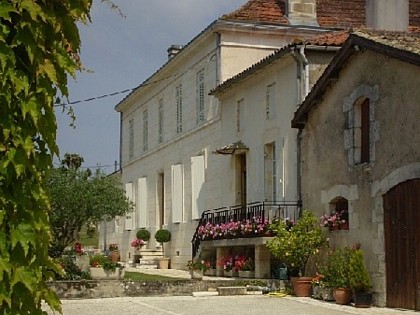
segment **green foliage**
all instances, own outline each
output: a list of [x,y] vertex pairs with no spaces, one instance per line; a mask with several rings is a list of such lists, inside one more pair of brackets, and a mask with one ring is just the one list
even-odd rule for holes
[[117,216],[125,215],[128,212],[132,211],[132,203],[129,202],[117,178],[112,176],[107,176],[99,171],[92,175],[88,170],[81,170],[75,167],[67,168],[62,167],[52,169],[48,177],[47,186],[48,191],[51,197],[51,206],[52,210],[50,216],[51,228],[53,237],[52,246],[58,253],[75,240],[75,236],[81,231],[82,227],[97,224],[104,220],[108,221]]
[[162,244],[170,241],[171,239],[171,234],[169,230],[165,229],[160,229],[155,233],[155,237],[156,241]]
[[56,123],[53,105],[61,101],[56,96],[60,94],[67,96],[67,80],[68,74],[73,76],[81,67],[78,56],[80,41],[76,22],[88,22],[92,0],[1,0],[0,6],[0,182],[0,314],[44,314],[41,307],[43,300],[54,310],[62,312],[58,297],[46,284],[45,279],[50,279],[60,268],[48,257],[48,246],[50,242],[50,232],[48,222],[49,202],[45,189],[44,175],[52,165],[52,156],[59,153],[56,144]]
[[331,287],[335,287],[350,288],[350,258],[352,254],[352,250],[346,247],[347,248],[337,249],[333,250],[328,253],[325,265],[320,266],[320,272],[324,277],[323,281],[326,286]]
[[350,256],[349,263],[350,285],[353,290],[357,292],[368,292],[372,286],[370,276],[365,264],[364,257],[362,250],[358,249],[353,249]]
[[287,222],[281,221],[274,223],[271,227],[275,234],[275,237],[267,243],[267,246],[274,256],[286,264],[289,270],[292,275],[305,275],[305,271],[306,265],[310,257],[315,254],[325,242],[325,237],[318,223],[318,219],[312,212],[304,211],[302,216],[292,228]]
[[64,274],[56,274],[55,280],[72,280],[91,279],[90,274],[89,272],[83,271],[76,265],[73,258],[71,257],[68,257],[64,258],[60,258],[55,261],[63,268]]
[[150,239],[151,235],[149,231],[143,228],[139,230],[138,230],[136,234],[136,238],[139,239],[140,239],[144,241],[148,241]]
[[113,263],[109,257],[101,255],[95,255],[91,257],[90,258],[90,264],[92,267],[96,267],[98,268],[102,267],[105,270],[109,270],[113,272],[118,268],[122,269],[124,267],[119,263]]

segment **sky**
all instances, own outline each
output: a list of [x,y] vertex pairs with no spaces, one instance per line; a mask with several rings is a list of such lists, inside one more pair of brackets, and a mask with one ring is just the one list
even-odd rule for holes
[[[56,112],[58,126],[57,139],[61,158],[66,153],[77,153],[84,158],[84,167],[94,168],[99,167],[106,173],[112,173],[115,169],[114,163],[119,161],[119,148],[120,134],[119,115],[114,108],[129,93],[119,93],[112,96],[101,97],[137,87],[164,64],[167,60],[167,49],[172,45],[185,45],[215,20],[224,14],[240,8],[248,0],[112,0],[118,5],[124,16],[98,0],[94,0],[94,4],[91,13],[92,23],[79,27],[82,44],[81,51],[81,59],[87,71],[77,74],[76,80],[69,79],[69,102],[78,102],[72,106],[76,116],[75,128],[70,126],[71,121],[67,113],[58,108]],[[55,165],[60,162],[56,158]]]

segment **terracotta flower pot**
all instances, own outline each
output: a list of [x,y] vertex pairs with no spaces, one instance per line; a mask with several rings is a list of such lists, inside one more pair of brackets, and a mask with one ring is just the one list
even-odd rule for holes
[[334,292],[334,296],[336,303],[336,304],[345,305],[349,304],[351,302],[353,293],[352,290],[353,289],[345,288],[336,288]]
[[312,277],[299,277],[294,285],[294,292],[297,297],[310,297],[312,292]]

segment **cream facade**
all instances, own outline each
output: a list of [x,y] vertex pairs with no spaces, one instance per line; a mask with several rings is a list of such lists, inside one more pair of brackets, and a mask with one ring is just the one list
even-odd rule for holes
[[129,261],[133,254],[130,243],[138,229],[145,227],[151,232],[152,237],[147,246],[150,250],[159,247],[152,236],[160,228],[166,228],[171,231],[172,239],[165,247],[165,255],[170,256],[172,268],[185,268],[185,264],[191,257],[191,239],[203,210],[219,207],[230,200],[224,197],[222,160],[212,152],[225,143],[221,123],[220,102],[208,93],[219,84],[257,62],[288,42],[295,36],[309,36],[313,31],[298,28],[292,32],[280,27],[259,25],[257,29],[248,23],[244,24],[217,20],[183,48],[162,67],[116,107],[121,114],[121,147],[122,181],[125,186],[128,196],[135,204],[135,212],[125,218],[119,218],[115,220],[117,227],[112,227],[106,238],[108,243],[119,243],[123,259]]

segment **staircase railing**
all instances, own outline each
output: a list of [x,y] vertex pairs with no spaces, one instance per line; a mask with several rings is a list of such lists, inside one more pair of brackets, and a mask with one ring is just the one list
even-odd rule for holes
[[237,222],[251,220],[254,218],[261,218],[270,222],[274,220],[283,220],[287,219],[295,221],[299,218],[301,207],[300,203],[296,202],[276,202],[267,201],[263,202],[255,202],[244,205],[237,205],[208,210],[203,213],[199,221],[191,242],[192,242],[192,257],[194,258],[198,253],[200,248],[201,240],[199,233],[199,228],[209,223],[213,225],[221,224],[231,222]]

